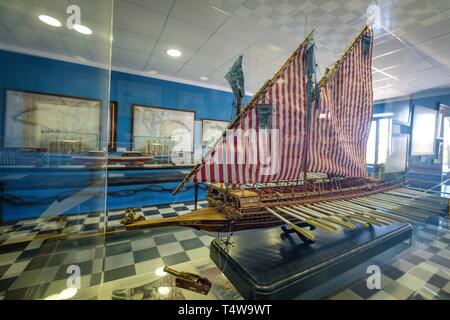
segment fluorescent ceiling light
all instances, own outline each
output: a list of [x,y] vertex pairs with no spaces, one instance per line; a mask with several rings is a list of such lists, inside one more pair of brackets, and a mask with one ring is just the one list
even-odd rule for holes
[[180,57],[182,55],[181,51],[180,51],[176,49],[170,49],[166,51],[167,54],[172,57]]
[[204,81],[208,81],[209,78],[206,76],[202,76],[201,75],[200,80]]
[[43,22],[49,25],[56,27],[61,27],[62,25],[60,21],[55,18],[52,17],[47,15],[39,15],[39,19]]
[[77,24],[76,23],[73,27],[73,29],[80,33],[88,35],[92,34],[92,30],[89,28],[85,26]]

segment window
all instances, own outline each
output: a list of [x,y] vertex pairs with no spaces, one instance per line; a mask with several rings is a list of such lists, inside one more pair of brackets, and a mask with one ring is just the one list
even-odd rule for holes
[[434,155],[435,140],[437,116],[439,111],[428,108],[419,106],[415,106],[414,111],[413,125],[412,134],[411,156],[426,155]]
[[371,124],[371,126],[367,146],[367,164],[373,165],[384,164],[391,150],[392,121],[392,116],[389,114],[375,114],[373,117],[374,119]]

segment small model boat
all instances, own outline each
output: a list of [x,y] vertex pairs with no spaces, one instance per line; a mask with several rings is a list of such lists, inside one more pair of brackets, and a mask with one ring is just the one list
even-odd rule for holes
[[117,164],[121,163],[126,164],[145,164],[150,162],[155,157],[151,156],[144,155],[140,152],[133,151],[125,152],[120,155],[112,155],[106,156],[105,152],[99,151],[92,151],[87,155],[73,155],[72,158],[74,162],[78,164],[91,165],[105,164],[106,162],[111,163]]

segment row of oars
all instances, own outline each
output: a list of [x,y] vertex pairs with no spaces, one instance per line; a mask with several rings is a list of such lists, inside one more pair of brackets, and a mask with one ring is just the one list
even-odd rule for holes
[[372,196],[372,198],[382,200],[403,206],[409,208],[414,208],[418,209],[434,214],[439,215],[442,211],[442,206],[429,203],[424,203],[418,199],[406,199],[402,197],[390,194],[381,193]]
[[298,227],[292,220],[293,218],[321,230],[329,232],[336,232],[340,226],[351,230],[356,229],[356,225],[361,225],[364,229],[371,225],[378,226],[388,225],[396,221],[401,222],[411,222],[411,220],[425,221],[432,216],[441,215],[443,208],[443,204],[446,204],[446,199],[435,196],[429,197],[422,193],[405,188],[401,188],[379,193],[361,197],[356,197],[351,199],[327,201],[308,204],[282,206],[271,208],[266,208],[268,212],[275,216],[309,239],[314,241],[315,237],[314,234],[307,230]]
[[408,205],[436,214],[441,214],[448,206],[448,202],[446,198],[439,198],[439,200],[432,200],[426,197],[424,194],[420,195],[412,195],[406,194],[399,190],[392,190],[378,194],[379,197],[385,197],[400,204]]
[[405,194],[406,194],[413,197],[425,199],[428,201],[436,202],[437,203],[444,204],[444,205],[448,203],[448,199],[443,197],[441,197],[439,192],[433,192],[429,190],[425,192],[405,187],[406,188],[403,188],[395,189],[395,191]]
[[429,206],[440,209],[446,207],[446,204],[447,205],[445,201],[439,202],[432,199],[430,199],[425,196],[418,196],[400,192],[401,191],[394,190],[390,190],[392,191],[386,191],[382,193],[386,194],[399,197],[404,200],[410,200],[422,205]]
[[408,219],[383,212],[377,211],[347,200],[340,201],[320,202],[320,203],[284,206],[270,208],[266,208],[270,213],[287,224],[310,240],[314,240],[315,237],[313,233],[297,226],[292,220],[289,220],[285,217],[290,217],[317,228],[317,229],[329,232],[336,232],[339,226],[347,229],[354,230],[357,224],[367,229],[370,225],[379,226],[389,225],[395,221],[407,222]]
[[431,212],[427,210],[413,206],[412,204],[407,205],[398,203],[391,199],[387,199],[379,196],[367,196],[369,197],[364,197],[352,199],[351,201],[363,205],[367,206],[378,211],[383,211],[407,218],[410,218],[424,222],[431,216],[436,214],[435,212]]

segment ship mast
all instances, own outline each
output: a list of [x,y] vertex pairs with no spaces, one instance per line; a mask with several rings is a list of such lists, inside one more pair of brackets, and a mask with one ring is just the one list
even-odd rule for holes
[[[261,97],[268,87],[275,82],[280,74],[292,61],[296,56],[299,50],[304,46],[306,42],[309,42],[315,30],[312,30],[305,39],[298,47],[290,56],[285,62],[275,73],[270,80],[267,80],[261,88],[257,92],[252,98],[247,105],[237,117],[228,125],[227,129],[223,133],[221,137],[217,140],[212,149],[214,150],[219,141],[225,136],[228,129],[234,128],[239,122],[248,112],[254,108]],[[179,192],[184,185],[196,171],[202,163],[197,164],[194,168],[188,175],[187,174],[180,184],[176,187],[172,193],[174,195]]]

